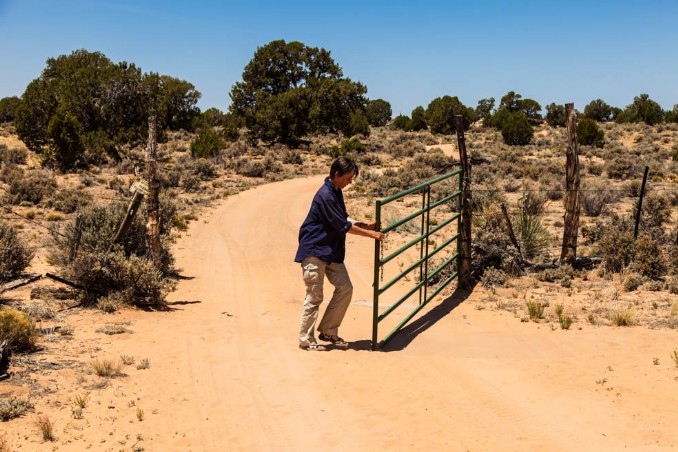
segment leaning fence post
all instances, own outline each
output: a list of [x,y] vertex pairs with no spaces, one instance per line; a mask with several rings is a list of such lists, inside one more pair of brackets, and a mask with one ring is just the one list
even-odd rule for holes
[[577,136],[576,130],[577,122],[576,114],[573,103],[569,103],[565,105],[567,118],[568,141],[566,155],[566,190],[565,207],[564,230],[561,256],[560,260],[571,265],[575,264],[580,210],[580,198],[579,193],[580,187],[579,164],[578,159]]
[[471,172],[471,165],[468,158],[465,144],[463,118],[461,115],[455,115],[455,123],[459,152],[463,175],[462,193],[461,228],[460,234],[461,242],[461,249],[460,262],[458,270],[459,276],[459,286],[464,289],[468,289],[472,286],[471,275],[471,269],[472,259],[471,254],[472,214]]

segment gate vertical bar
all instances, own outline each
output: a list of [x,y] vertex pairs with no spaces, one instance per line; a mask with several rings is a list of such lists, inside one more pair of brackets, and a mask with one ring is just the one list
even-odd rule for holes
[[[376,350],[378,339],[378,326],[379,304],[379,295],[380,289],[379,278],[379,274],[382,267],[381,259],[380,257],[381,241],[375,240],[374,263],[373,297],[373,312],[372,345],[372,351]],[[381,229],[381,200],[377,200],[376,203],[375,226],[375,230],[378,231]]]
[[[421,206],[422,212],[421,218],[420,235],[424,237],[426,230],[426,212],[424,211],[427,207],[426,202],[426,192],[422,190],[422,202]],[[424,261],[419,266],[419,274],[420,280],[424,279],[425,272],[424,267]],[[420,242],[420,259],[422,261],[425,254],[425,242]],[[421,304],[425,297],[422,293],[422,287],[419,290],[419,304]]]
[[[429,257],[430,225],[430,199],[431,187],[429,184],[426,188],[426,217],[425,232],[426,256]],[[429,273],[429,259],[427,258],[424,263],[424,273],[425,279],[422,280],[427,282],[423,283],[424,301],[428,300],[427,299],[427,293]]]

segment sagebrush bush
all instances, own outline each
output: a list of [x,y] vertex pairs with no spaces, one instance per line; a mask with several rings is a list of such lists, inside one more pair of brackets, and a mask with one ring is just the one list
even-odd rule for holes
[[90,204],[92,201],[92,196],[88,193],[81,190],[64,188],[56,191],[46,200],[45,205],[58,211],[65,213],[73,213],[79,209]]
[[[165,295],[173,288],[173,284],[165,275],[172,273],[174,259],[170,251],[171,230],[176,221],[176,206],[172,200],[166,196],[161,196],[159,213],[160,219],[161,261],[160,269],[156,270],[147,258],[146,229],[145,220],[138,214],[131,223],[125,236],[116,243],[109,254],[108,250],[127,209],[124,203],[115,203],[108,205],[94,205],[84,208],[80,213],[81,221],[79,245],[74,257],[72,251],[75,245],[76,230],[75,222],[70,223],[60,230],[55,230],[52,235],[57,245],[57,250],[50,255],[50,261],[63,268],[68,278],[83,287],[82,295],[86,303],[93,304],[100,298],[112,292],[122,292],[126,293],[128,304],[163,304]],[[142,204],[138,211],[145,211]]]
[[29,265],[35,253],[20,239],[15,228],[3,222],[0,222],[0,283],[9,280],[21,274]]
[[601,214],[605,206],[617,200],[616,192],[609,190],[609,184],[603,181],[596,180],[585,182],[580,193],[580,200],[581,206],[585,214],[589,216],[596,217]]
[[622,285],[622,289],[627,292],[635,291],[639,286],[643,284],[644,280],[643,276],[637,273],[633,272],[626,275],[623,281]]
[[602,259],[602,267],[606,270],[612,272],[620,272],[631,263],[635,254],[634,226],[633,221],[630,217],[621,217],[614,215],[610,222],[602,227],[601,239],[598,244],[598,249]]
[[31,170],[25,172],[21,170],[14,172],[11,180],[7,181],[9,184],[9,188],[7,196],[7,202],[17,205],[23,203],[27,203],[37,205],[46,197],[57,189],[57,185],[52,173],[45,170]]
[[509,279],[509,277],[503,270],[492,267],[488,267],[490,268],[485,269],[484,273],[481,279],[483,286],[491,289],[497,286],[504,286]]
[[27,351],[34,347],[37,336],[37,332],[33,321],[24,313],[17,309],[9,307],[0,307],[0,343],[7,341],[12,349],[20,351]]
[[641,236],[635,241],[634,253],[632,261],[630,265],[630,269],[648,278],[657,279],[665,275],[667,271],[666,262],[663,255],[662,250],[658,242],[649,236]]
[[0,144],[0,162],[7,164],[25,164],[27,161],[28,154],[25,149],[17,148],[10,148],[4,144]]

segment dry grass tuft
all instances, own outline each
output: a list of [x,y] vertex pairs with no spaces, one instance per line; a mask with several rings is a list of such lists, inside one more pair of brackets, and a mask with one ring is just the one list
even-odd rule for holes
[[118,361],[111,360],[105,359],[94,359],[91,363],[92,368],[95,374],[101,377],[114,377],[122,375],[121,372],[122,364]]
[[632,326],[636,324],[636,317],[635,312],[631,309],[626,308],[624,309],[616,309],[610,312],[608,316],[613,325],[618,326]]
[[53,441],[56,439],[54,435],[54,425],[47,415],[38,415],[35,420],[35,424],[38,428],[41,434],[44,441]]

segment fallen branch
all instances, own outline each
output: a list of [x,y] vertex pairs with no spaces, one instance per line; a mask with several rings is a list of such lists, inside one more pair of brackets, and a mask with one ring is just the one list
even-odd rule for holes
[[38,280],[42,278],[42,274],[29,274],[27,275],[23,275],[19,278],[4,284],[0,288],[0,293],[7,291],[12,290]]

